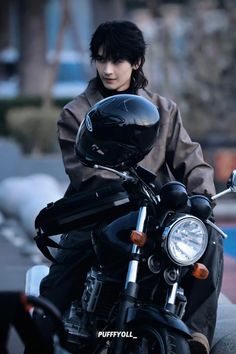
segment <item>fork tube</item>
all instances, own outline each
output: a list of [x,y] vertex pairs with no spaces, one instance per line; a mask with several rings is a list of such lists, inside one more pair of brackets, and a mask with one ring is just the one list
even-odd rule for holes
[[175,282],[172,287],[172,289],[166,305],[166,309],[171,312],[174,313],[175,313],[176,306],[175,304],[178,288],[178,282]]
[[[126,280],[125,285],[125,289],[127,289],[129,283],[135,283],[137,278],[138,266],[139,261],[137,260],[131,260],[129,263]],[[144,206],[140,208],[137,222],[136,229],[138,231],[144,232],[143,231],[147,213],[147,208],[148,207]],[[140,249],[138,246],[134,244],[132,248],[131,256],[132,255],[136,255],[140,254]]]
[[[116,330],[121,331],[125,331],[126,327],[126,317],[128,309],[134,306],[137,297],[138,289],[138,284],[136,283],[138,270],[138,265],[139,261],[135,259],[131,259],[129,263],[126,280],[125,287],[120,306],[119,314],[117,320],[117,326]],[[143,205],[140,209],[136,226],[136,230],[143,232],[147,213],[147,207]],[[112,354],[120,354],[124,353],[123,348],[125,338],[119,337],[120,338],[115,338],[112,344]],[[132,250],[131,257],[140,254],[140,249],[137,245],[133,245]]]

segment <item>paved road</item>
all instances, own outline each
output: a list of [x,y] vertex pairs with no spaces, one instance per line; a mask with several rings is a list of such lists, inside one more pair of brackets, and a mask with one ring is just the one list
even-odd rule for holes
[[[8,290],[13,291],[24,290],[24,285],[25,273],[28,268],[32,265],[32,261],[28,257],[24,257],[19,253],[19,249],[14,246],[1,235],[0,236],[0,291]],[[12,330],[9,342],[9,350],[10,354],[23,354],[23,347],[21,342],[16,334]]]
[[[25,256],[20,252],[20,248],[13,244],[4,237],[0,231],[0,291],[24,291],[25,283],[25,275],[27,270],[30,266],[34,265],[37,260],[37,256],[32,257]],[[23,354],[23,347],[22,343],[19,338],[16,334],[14,330],[12,330],[10,335],[9,344],[9,354]],[[20,244],[18,239],[18,243],[20,247]]]

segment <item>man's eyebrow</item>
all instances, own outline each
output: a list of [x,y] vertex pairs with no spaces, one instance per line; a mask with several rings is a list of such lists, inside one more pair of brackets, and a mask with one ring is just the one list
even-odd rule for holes
[[95,56],[96,61],[97,60],[106,60],[106,57],[102,55],[98,54]]
[[105,55],[101,54],[97,54],[95,57],[96,60],[112,60],[110,61],[116,62],[120,60],[126,60],[126,58],[119,55],[117,55],[113,57],[108,57]]

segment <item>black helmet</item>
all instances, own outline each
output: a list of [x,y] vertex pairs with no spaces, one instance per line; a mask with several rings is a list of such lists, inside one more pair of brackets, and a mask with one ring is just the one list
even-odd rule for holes
[[92,167],[95,164],[116,168],[122,168],[133,166],[143,159],[152,148],[156,139],[159,126],[159,112],[155,105],[146,99],[137,95],[125,94],[119,94],[102,100],[93,106],[87,114],[81,124],[77,135],[75,148],[77,156],[84,165]]

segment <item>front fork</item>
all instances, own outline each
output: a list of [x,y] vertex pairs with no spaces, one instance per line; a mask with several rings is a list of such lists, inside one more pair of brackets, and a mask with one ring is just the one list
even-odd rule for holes
[[[138,290],[137,278],[139,262],[140,262],[140,247],[134,244],[133,243],[131,255],[131,259],[129,262],[127,274],[125,283],[125,287],[120,307],[119,315],[117,321],[117,331],[125,331],[126,316],[128,308],[133,307],[137,298]],[[147,213],[147,206],[142,206],[139,210],[138,218],[136,226],[136,230],[142,232],[144,231],[144,229]],[[121,337],[114,340],[114,345],[112,353],[115,354],[121,354],[123,351],[124,338]]]
[[[132,248],[131,257],[132,258],[130,262],[129,263],[126,280],[125,285],[125,289],[128,289],[129,285],[129,283],[136,283],[138,270],[139,261],[140,249],[137,245],[133,244]],[[136,230],[142,232],[144,231],[144,227],[147,213],[147,208],[148,207],[144,206],[140,208],[137,221]]]
[[176,315],[181,319],[182,319],[185,312],[185,308],[187,303],[187,300],[184,294],[184,290],[179,286],[179,273],[177,269],[174,273],[176,274],[176,280],[171,283],[170,282],[166,281],[169,283],[169,290],[167,293],[166,303],[165,304],[164,309]]
[[[125,287],[120,306],[119,315],[117,321],[117,331],[124,331],[126,328],[126,317],[128,309],[134,307],[137,298],[138,292],[138,286],[137,282],[138,268],[140,260],[141,254],[140,256],[141,250],[137,245],[133,244],[132,248],[131,257],[129,264],[125,283]],[[171,290],[167,299],[166,306],[166,310],[173,313],[180,312],[184,313],[184,308],[179,311],[176,308],[176,299],[179,295],[179,288],[177,280],[172,286]],[[147,213],[147,206],[142,206],[139,211],[138,218],[136,226],[136,230],[142,232],[144,231],[145,224]],[[112,346],[112,354],[123,354],[123,347],[125,338],[119,337],[114,340]]]

